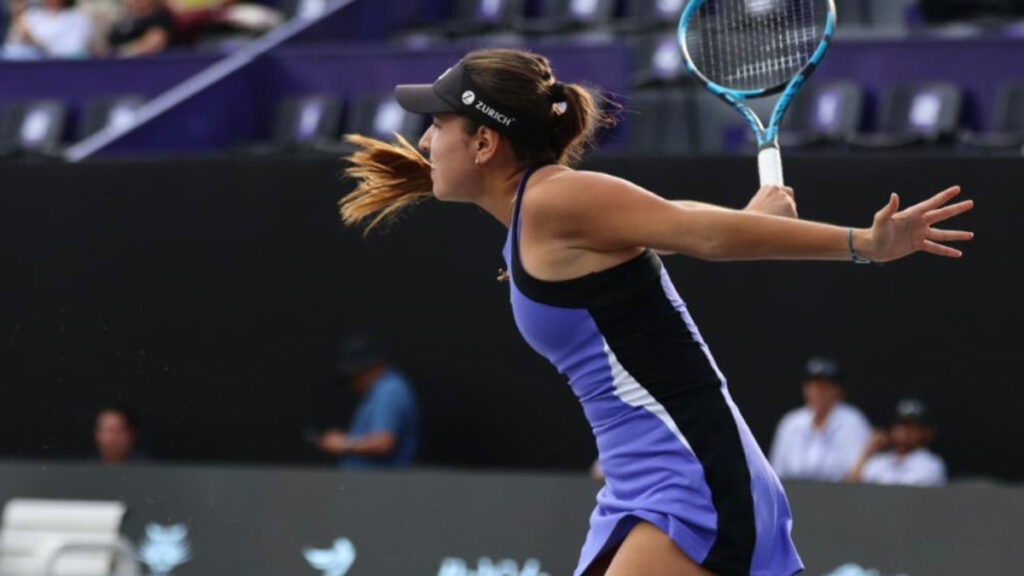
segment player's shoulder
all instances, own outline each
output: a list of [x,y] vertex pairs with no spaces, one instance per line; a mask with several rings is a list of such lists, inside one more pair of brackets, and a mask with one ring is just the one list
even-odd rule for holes
[[629,182],[620,178],[600,172],[577,170],[563,166],[551,166],[540,169],[529,181],[527,194],[534,205],[555,205],[566,202],[574,203],[585,198],[592,199],[597,195],[613,193],[617,190],[631,186]]
[[603,173],[576,170],[563,166],[549,166],[540,169],[527,183],[527,189],[523,196],[521,210],[524,218],[542,228],[552,227],[561,230],[568,225],[579,224],[587,214],[602,213],[608,205],[615,203],[621,192],[620,188],[627,185],[626,181]]
[[539,168],[529,182],[539,187],[548,187],[556,189],[573,188],[581,185],[604,186],[624,182],[621,178],[602,172],[597,171],[581,170],[562,165],[552,165]]
[[621,208],[638,200],[647,201],[655,195],[628,180],[600,172],[577,170],[562,166],[552,166],[541,169],[535,177],[531,177],[525,197],[523,211],[528,216],[550,216],[555,219],[571,218],[575,216],[598,215],[605,217]]

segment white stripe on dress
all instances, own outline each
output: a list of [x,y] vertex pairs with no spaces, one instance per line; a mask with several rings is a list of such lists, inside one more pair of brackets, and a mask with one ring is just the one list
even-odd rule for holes
[[614,394],[628,405],[645,409],[660,419],[680,442],[693,454],[692,448],[664,407],[622,366],[614,352],[610,348],[606,340],[602,337],[602,345],[612,371]]

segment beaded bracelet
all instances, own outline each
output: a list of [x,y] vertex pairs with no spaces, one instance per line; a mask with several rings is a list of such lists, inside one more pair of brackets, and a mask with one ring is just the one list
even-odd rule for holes
[[854,248],[853,243],[853,229],[852,227],[848,229],[848,245],[851,256],[853,262],[860,264],[871,264],[874,262],[872,260],[862,257],[860,253]]

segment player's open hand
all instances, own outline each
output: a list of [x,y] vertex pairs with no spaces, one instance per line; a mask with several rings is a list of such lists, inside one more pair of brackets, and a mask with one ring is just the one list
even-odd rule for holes
[[948,242],[971,240],[974,236],[973,232],[933,228],[934,225],[973,209],[973,199],[946,205],[961,192],[960,186],[954,186],[904,210],[899,211],[899,197],[895,193],[891,195],[890,202],[876,214],[864,247],[856,246],[865,257],[877,262],[886,262],[901,258],[918,251],[922,251],[946,257],[958,258],[962,256],[962,252],[944,244]]
[[772,215],[793,218],[798,218],[794,191],[792,187],[769,185],[761,187],[745,208],[746,211],[757,212]]

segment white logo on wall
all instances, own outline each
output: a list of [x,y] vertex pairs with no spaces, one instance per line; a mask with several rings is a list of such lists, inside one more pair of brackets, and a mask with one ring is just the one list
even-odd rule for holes
[[[826,576],[882,576],[878,571],[873,569],[869,570],[852,563],[849,563],[841,566]],[[895,576],[910,576],[905,574],[892,575]]]
[[153,576],[170,576],[173,570],[191,559],[190,545],[187,539],[189,529],[183,524],[177,524],[168,526],[152,523],[145,527],[145,537],[139,546],[137,554],[139,561],[146,565]]
[[356,559],[356,551],[352,542],[346,538],[338,538],[333,543],[333,547],[328,549],[305,548],[303,554],[307,562],[315,569],[322,572],[322,576],[345,576]]
[[474,92],[470,90],[466,90],[462,95],[462,102],[466,105],[470,105],[474,102],[476,97]]
[[478,558],[475,568],[468,566],[466,561],[460,558],[443,558],[438,576],[551,576],[546,572],[541,571],[541,562],[535,558],[526,559],[521,568],[516,561],[509,559],[503,559],[496,562],[487,557]]

